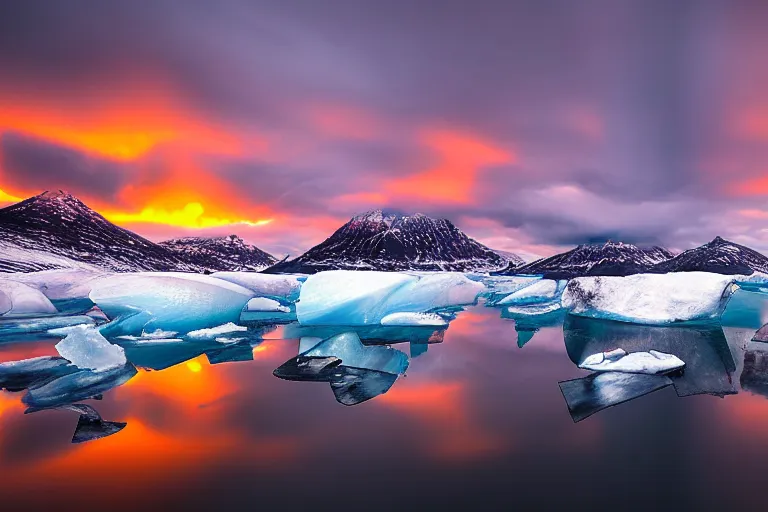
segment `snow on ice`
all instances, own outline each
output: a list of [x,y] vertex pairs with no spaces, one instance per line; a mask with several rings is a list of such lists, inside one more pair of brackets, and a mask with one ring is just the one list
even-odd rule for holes
[[674,355],[660,352],[654,350],[629,353],[619,348],[611,351],[594,354],[587,357],[578,367],[599,372],[615,371],[628,373],[661,374],[677,370],[685,366],[684,362]]

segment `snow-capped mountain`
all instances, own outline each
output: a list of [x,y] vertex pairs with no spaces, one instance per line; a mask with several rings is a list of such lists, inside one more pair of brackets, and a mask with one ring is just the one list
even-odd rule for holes
[[242,239],[235,235],[212,238],[188,237],[169,240],[161,243],[159,245],[175,253],[185,261],[211,271],[259,271],[277,262],[276,258],[254,246],[245,243]]
[[502,268],[509,260],[467,236],[446,219],[434,219],[421,214],[407,215],[379,210],[375,210],[354,217],[335,232],[326,240],[296,259],[278,263],[264,272],[273,273],[309,273],[334,269],[395,271],[406,270],[440,271],[475,271],[482,272]]
[[0,209],[0,272],[25,272],[57,268],[85,268],[94,267],[117,271],[174,271],[201,271],[197,267],[186,262],[173,252],[111,223],[71,195],[60,191],[43,193],[10,206]]
[[699,247],[685,251],[673,258],[658,264],[651,271],[658,273],[702,271],[730,275],[749,275],[756,271],[768,274],[768,257],[750,248],[725,240],[718,236],[710,242]]
[[520,274],[543,274],[545,278],[554,279],[567,279],[584,276],[625,276],[645,272],[662,262],[674,257],[668,250],[657,246],[646,248],[641,248],[632,244],[609,241],[603,244],[590,244],[580,245],[569,251],[535,261],[525,265],[505,269],[497,274],[509,275]]

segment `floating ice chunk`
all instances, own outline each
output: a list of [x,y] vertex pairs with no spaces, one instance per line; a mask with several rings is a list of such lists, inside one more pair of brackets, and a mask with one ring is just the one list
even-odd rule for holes
[[327,271],[310,276],[303,285],[297,308],[297,318],[302,325],[364,325],[379,324],[384,317],[391,313],[406,312],[426,312],[473,303],[484,288],[481,283],[473,281],[458,273],[430,274],[420,275],[385,272]]
[[292,312],[290,308],[282,305],[277,301],[269,298],[261,297],[256,297],[249,300],[244,311],[249,312],[280,312],[287,313]]
[[4,318],[0,319],[0,336],[4,336],[50,332],[52,330],[79,325],[96,325],[96,321],[91,317],[83,315],[77,315],[73,316],[48,316],[33,318],[24,317],[16,318]]
[[336,400],[343,405],[351,406],[356,405],[376,397],[387,392],[396,381],[397,375],[385,372],[356,368],[342,367],[343,370],[334,375],[330,382]]
[[88,370],[82,370],[59,377],[42,385],[30,388],[21,401],[32,408],[49,408],[77,402],[97,396],[115,387],[122,385],[136,375],[137,371],[133,364],[127,363],[125,365],[99,372]]
[[572,314],[642,324],[666,324],[675,322],[705,320],[719,317],[735,287],[731,276],[702,272],[683,272],[663,274],[640,274],[623,277],[583,277],[571,279],[562,297],[562,303]]
[[160,329],[155,329],[157,330],[151,332],[147,332],[143,331],[140,336],[127,335],[119,336],[118,335],[117,339],[133,341],[146,340],[165,340],[173,338],[178,333],[174,331],[164,331]]
[[419,313],[399,312],[386,315],[381,321],[381,325],[388,326],[433,326],[444,327],[448,325],[445,319],[439,315],[432,313]]
[[232,322],[230,322],[216,327],[196,330],[188,333],[187,336],[191,338],[204,339],[215,338],[222,335],[241,332],[245,332],[249,329],[247,327],[238,325]]
[[55,314],[58,312],[49,299],[38,290],[25,284],[5,279],[0,279],[0,316],[6,317],[39,315],[42,314]]
[[674,355],[651,350],[646,352],[635,352],[628,354],[623,349],[619,348],[611,351],[599,353],[588,356],[578,367],[598,372],[615,371],[629,373],[658,374],[668,373],[686,366],[684,362]]
[[583,378],[560,382],[559,385],[567,404],[569,411],[574,422],[578,422],[605,408],[632,400],[671,385],[672,381],[668,377],[659,375],[635,374],[615,372],[603,372],[593,374]]
[[109,343],[94,327],[81,325],[65,328],[68,333],[66,337],[56,345],[56,349],[60,355],[81,369],[88,369],[100,372],[125,365],[127,361],[122,347]]
[[488,298],[490,303],[495,305],[498,301],[515,292],[533,284],[541,279],[539,276],[485,276],[480,280],[486,287],[486,291],[482,294]]
[[35,358],[17,361],[11,361],[0,364],[0,389],[7,389],[11,391],[18,391],[59,376],[78,371],[78,368],[65,359],[60,357],[43,356]]
[[374,370],[395,374],[403,374],[408,366],[408,358],[405,353],[387,346],[364,346],[356,333],[352,332],[346,332],[323,341],[301,355],[309,357],[337,357],[341,359],[344,366]]
[[513,318],[520,317],[535,317],[559,312],[563,308],[559,302],[550,302],[552,303],[536,304],[532,304],[525,306],[511,306],[507,308],[505,317]]
[[558,301],[565,288],[567,281],[561,280],[540,279],[510,294],[504,298],[496,302],[495,305],[523,305],[541,303],[554,301]]
[[257,296],[283,299],[289,302],[293,302],[299,297],[299,293],[304,276],[292,275],[288,275],[264,274],[252,272],[215,272],[211,276],[215,278],[230,282],[239,285],[252,291]]
[[102,328],[109,336],[126,335],[137,335],[159,329],[184,333],[238,321],[243,308],[253,296],[253,292],[236,284],[203,275],[179,273],[156,273],[119,274],[94,280],[90,297],[113,321]]

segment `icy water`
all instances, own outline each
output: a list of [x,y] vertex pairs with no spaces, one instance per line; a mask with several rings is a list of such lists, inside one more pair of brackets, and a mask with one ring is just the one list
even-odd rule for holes
[[[127,423],[124,429],[110,436],[79,444],[71,444],[79,414],[70,410],[45,410],[25,415],[20,393],[0,393],[0,494],[3,510],[65,509],[76,510],[334,509],[390,510],[423,507],[618,509],[764,509],[768,444],[768,366],[760,366],[763,345],[748,341],[766,318],[764,301],[739,291],[724,317],[724,330],[715,325],[652,328],[570,318],[562,325],[543,327],[520,349],[514,321],[500,318],[499,310],[477,306],[459,314],[445,333],[443,343],[394,345],[411,357],[408,371],[384,393],[351,407],[340,404],[329,382],[304,382],[278,379],[272,371],[296,357],[300,347],[295,328],[279,327],[246,354],[157,354],[129,353],[129,359],[148,356],[154,366],[172,365],[160,371],[141,371],[124,384],[104,392],[102,400],[86,400],[107,421]],[[573,364],[579,355],[619,347],[635,350],[654,348],[684,354],[688,367],[684,375],[654,392],[574,422],[558,383],[590,375]],[[0,362],[56,354],[53,339],[6,339],[0,347]],[[717,392],[722,398],[697,392]]]

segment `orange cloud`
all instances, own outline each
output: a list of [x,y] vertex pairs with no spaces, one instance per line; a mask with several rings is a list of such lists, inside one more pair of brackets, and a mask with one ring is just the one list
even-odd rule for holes
[[768,176],[761,177],[745,181],[735,183],[729,187],[729,192],[734,195],[741,196],[759,196],[768,194]]
[[467,204],[473,200],[474,185],[481,169],[489,166],[515,163],[517,158],[514,152],[498,147],[492,142],[481,139],[474,135],[452,131],[428,131],[422,135],[422,143],[437,155],[437,163],[433,168],[408,177],[391,181],[384,186],[387,191],[398,196],[424,199],[429,201]]

